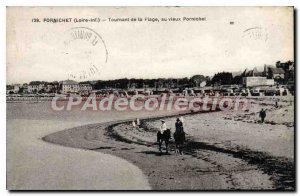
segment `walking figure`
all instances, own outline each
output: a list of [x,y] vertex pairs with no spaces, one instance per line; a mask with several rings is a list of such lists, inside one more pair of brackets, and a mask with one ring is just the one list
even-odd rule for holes
[[266,116],[266,113],[264,109],[262,108],[259,115],[261,119],[261,123],[263,123]]

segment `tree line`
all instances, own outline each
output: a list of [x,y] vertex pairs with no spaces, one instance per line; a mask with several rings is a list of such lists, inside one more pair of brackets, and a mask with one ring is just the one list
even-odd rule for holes
[[[200,87],[201,83],[205,82],[205,86],[220,85],[225,85],[239,82],[234,77],[233,79],[232,73],[226,72],[221,72],[216,74],[212,77],[201,75],[195,75],[189,78],[188,77],[178,78],[166,78],[148,79],[144,79],[130,78],[132,79],[125,78],[110,80],[106,80],[86,81],[80,83],[89,83],[94,87],[92,88],[96,90],[103,89],[108,89],[112,88],[119,89],[142,88],[152,88],[156,89],[163,88],[185,88]],[[61,89],[61,82],[56,81],[52,82],[40,81],[32,81],[27,85],[37,85],[41,84],[48,85],[58,85]],[[7,88],[13,88],[13,85],[7,85]]]

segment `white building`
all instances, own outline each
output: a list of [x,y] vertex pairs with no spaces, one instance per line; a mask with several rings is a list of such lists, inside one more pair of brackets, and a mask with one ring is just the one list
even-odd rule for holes
[[79,85],[80,91],[89,92],[93,90],[92,87],[92,85],[88,83],[79,83]]
[[264,86],[272,86],[275,84],[274,79],[268,79],[267,76],[267,66],[264,66],[264,70],[258,70],[255,66],[255,68],[251,70],[247,70],[247,69],[243,72],[241,76],[242,76],[242,81],[244,86],[247,87]]
[[78,82],[71,80],[65,80],[67,81],[63,81],[62,84],[62,93],[76,93],[80,91],[80,87]]
[[28,92],[31,93],[32,93],[36,91],[37,93],[39,85],[28,85]]
[[265,86],[273,86],[274,84],[274,79],[268,79],[265,77],[253,76],[255,77],[243,77],[243,85],[246,87]]
[[44,89],[44,84],[42,83],[32,83],[28,85],[28,93],[35,93],[43,89]]

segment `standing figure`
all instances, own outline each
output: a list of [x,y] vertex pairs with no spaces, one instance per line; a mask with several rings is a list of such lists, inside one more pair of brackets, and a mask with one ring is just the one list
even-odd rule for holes
[[138,117],[136,120],[136,124],[139,129],[140,127],[140,121]]
[[132,124],[133,128],[137,127],[136,126],[136,124],[134,120],[133,119]]

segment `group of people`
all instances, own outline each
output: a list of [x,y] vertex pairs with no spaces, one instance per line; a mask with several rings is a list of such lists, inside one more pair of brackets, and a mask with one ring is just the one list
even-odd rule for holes
[[[185,139],[185,134],[183,126],[183,117],[182,117],[179,119],[178,117],[175,123],[175,131],[173,135],[175,142],[175,152],[178,153],[183,154],[182,150]],[[161,123],[159,131],[157,133],[157,142],[159,146],[159,151],[162,152],[162,144],[165,143],[166,149],[166,153],[168,153],[168,148],[169,142],[171,138],[171,131],[167,126],[164,120],[161,120]],[[132,121],[132,127],[135,129],[140,130],[139,128],[141,127],[141,123],[139,118],[137,118]]]
[[[179,118],[177,118],[175,124],[175,131],[173,135],[175,143],[175,153],[183,154],[183,151],[182,151],[184,144],[185,139],[185,135],[183,123],[183,117]],[[165,143],[166,149],[166,153],[168,153],[168,150],[169,142],[171,138],[171,129],[168,128],[165,121],[161,119],[161,123],[159,131],[157,133],[157,142],[159,146],[159,151],[162,152],[162,144]],[[263,109],[261,109],[260,113],[259,111],[259,116],[261,119],[261,123],[263,123],[266,116],[266,111]],[[139,118],[136,118],[136,120],[133,120],[132,123],[133,127],[139,129],[141,125]]]
[[[183,153],[182,149],[184,144],[185,138],[185,134],[183,126],[183,118],[182,116],[180,120],[178,117],[175,123],[175,131],[173,135],[175,142],[175,153],[183,154]],[[161,123],[160,129],[157,134],[157,141],[159,145],[159,151],[162,152],[161,150],[162,148],[162,143],[165,142],[166,148],[166,153],[168,153],[168,147],[169,141],[171,138],[171,133],[170,129],[168,129],[166,124],[164,120],[162,120]]]
[[135,128],[140,128],[141,122],[140,124],[140,119],[139,118],[135,118],[137,119],[132,121],[132,126]]

